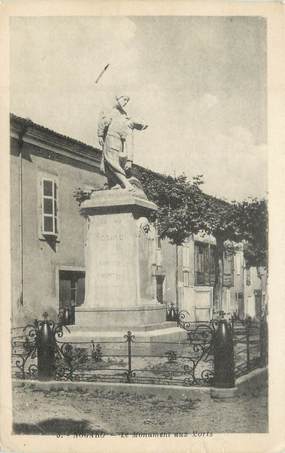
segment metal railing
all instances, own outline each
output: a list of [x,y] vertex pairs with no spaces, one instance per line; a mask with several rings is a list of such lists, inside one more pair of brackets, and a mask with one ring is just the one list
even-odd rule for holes
[[235,372],[236,378],[256,368],[266,366],[268,361],[268,345],[267,322],[265,318],[260,319],[262,320],[253,320],[249,319],[241,320],[232,320],[232,327],[234,346]]
[[69,341],[68,329],[61,323],[57,324],[45,315],[44,320],[35,322],[25,327],[20,335],[18,329],[12,340],[12,369],[13,377],[24,379],[117,382],[195,386],[234,387],[235,378],[257,367],[264,366],[267,362],[267,332],[266,321],[258,323],[236,322],[229,323],[224,319],[212,322],[190,322],[188,312],[180,312],[177,323],[181,328],[180,336],[173,341],[149,339],[140,334],[135,335],[130,331],[109,341],[101,339],[98,332],[96,341]]

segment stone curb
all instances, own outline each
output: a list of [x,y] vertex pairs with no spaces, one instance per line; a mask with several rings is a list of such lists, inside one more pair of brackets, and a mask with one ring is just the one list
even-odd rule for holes
[[74,390],[83,391],[85,390],[90,391],[98,391],[104,393],[112,392],[141,395],[145,396],[166,398],[171,397],[175,399],[209,397],[211,387],[191,387],[167,385],[139,384],[100,382],[86,382],[82,381],[77,382],[59,381],[42,381],[17,379],[12,382],[25,386],[26,385],[32,389],[38,389],[46,391],[56,390],[61,391],[70,391]]
[[246,375],[242,376],[236,380],[236,386],[238,390],[238,395],[254,390],[255,390],[263,386],[268,379],[268,369],[269,368],[265,367],[263,368],[255,369]]
[[137,394],[147,396],[157,396],[166,398],[171,397],[175,399],[209,397],[217,399],[222,399],[231,398],[250,391],[251,390],[263,386],[266,381],[267,375],[267,368],[253,370],[253,371],[237,379],[235,387],[231,388],[197,387],[191,387],[167,385],[139,384],[96,382],[86,382],[82,381],[77,382],[61,381],[42,381],[15,379],[12,383],[26,385],[32,389],[40,389],[45,391],[58,390],[66,391],[79,390],[98,391],[103,393],[112,391],[120,393],[133,394]]
[[223,399],[232,398],[236,396],[238,391],[238,388],[236,387],[232,387],[234,388],[211,388],[210,394],[212,398],[217,399]]
[[264,386],[268,376],[268,372],[267,368],[260,368],[252,371],[247,374],[237,378],[235,383],[235,387],[231,388],[216,388],[212,387],[210,391],[211,397],[218,399],[223,399],[235,397],[241,395],[241,394],[250,392],[251,390],[255,390],[263,386]]

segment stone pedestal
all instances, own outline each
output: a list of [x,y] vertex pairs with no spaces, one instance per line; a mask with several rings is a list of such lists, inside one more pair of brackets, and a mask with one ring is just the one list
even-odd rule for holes
[[155,262],[154,251],[154,238],[148,220],[151,213],[157,209],[155,204],[144,198],[122,189],[95,192],[93,198],[84,202],[81,209],[83,215],[87,216],[88,228],[86,250],[86,271],[85,300],[83,305],[76,308],[76,328],[91,331],[105,330],[118,331],[135,328],[139,326],[163,323],[166,319],[166,307],[154,298],[152,268]]

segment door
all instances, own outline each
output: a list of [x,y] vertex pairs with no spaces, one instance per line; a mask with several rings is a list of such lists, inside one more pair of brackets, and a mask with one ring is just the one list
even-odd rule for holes
[[63,313],[67,308],[69,312],[69,317],[68,324],[75,324],[75,307],[80,305],[84,302],[85,288],[85,273],[78,271],[71,271],[59,270],[59,310]]
[[163,289],[164,275],[162,276],[158,275],[160,276],[156,276],[156,294],[158,302],[163,303]]

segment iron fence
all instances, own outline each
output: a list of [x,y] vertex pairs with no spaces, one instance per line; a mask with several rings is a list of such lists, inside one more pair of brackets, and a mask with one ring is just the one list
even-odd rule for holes
[[180,312],[177,318],[178,325],[181,329],[175,341],[170,341],[167,336],[163,339],[148,338],[141,333],[134,335],[130,330],[120,337],[108,339],[103,338],[89,341],[74,341],[66,327],[62,323],[57,324],[47,319],[47,314],[43,321],[38,321],[12,333],[12,369],[13,377],[25,379],[51,379],[69,381],[119,382],[195,386],[208,386],[229,387],[234,385],[234,378],[264,363],[264,346],[261,341],[262,325],[258,324],[234,323],[230,326],[226,320],[196,323],[190,321],[187,312]]
[[257,320],[246,319],[244,320],[232,320],[232,329],[234,345],[235,376],[238,377],[256,368],[263,366],[267,364],[267,324],[265,319]]
[[32,324],[24,327],[19,327],[12,329],[12,345],[12,375],[15,377],[24,379],[29,378],[34,378],[38,376],[37,355],[36,328],[36,324]]

